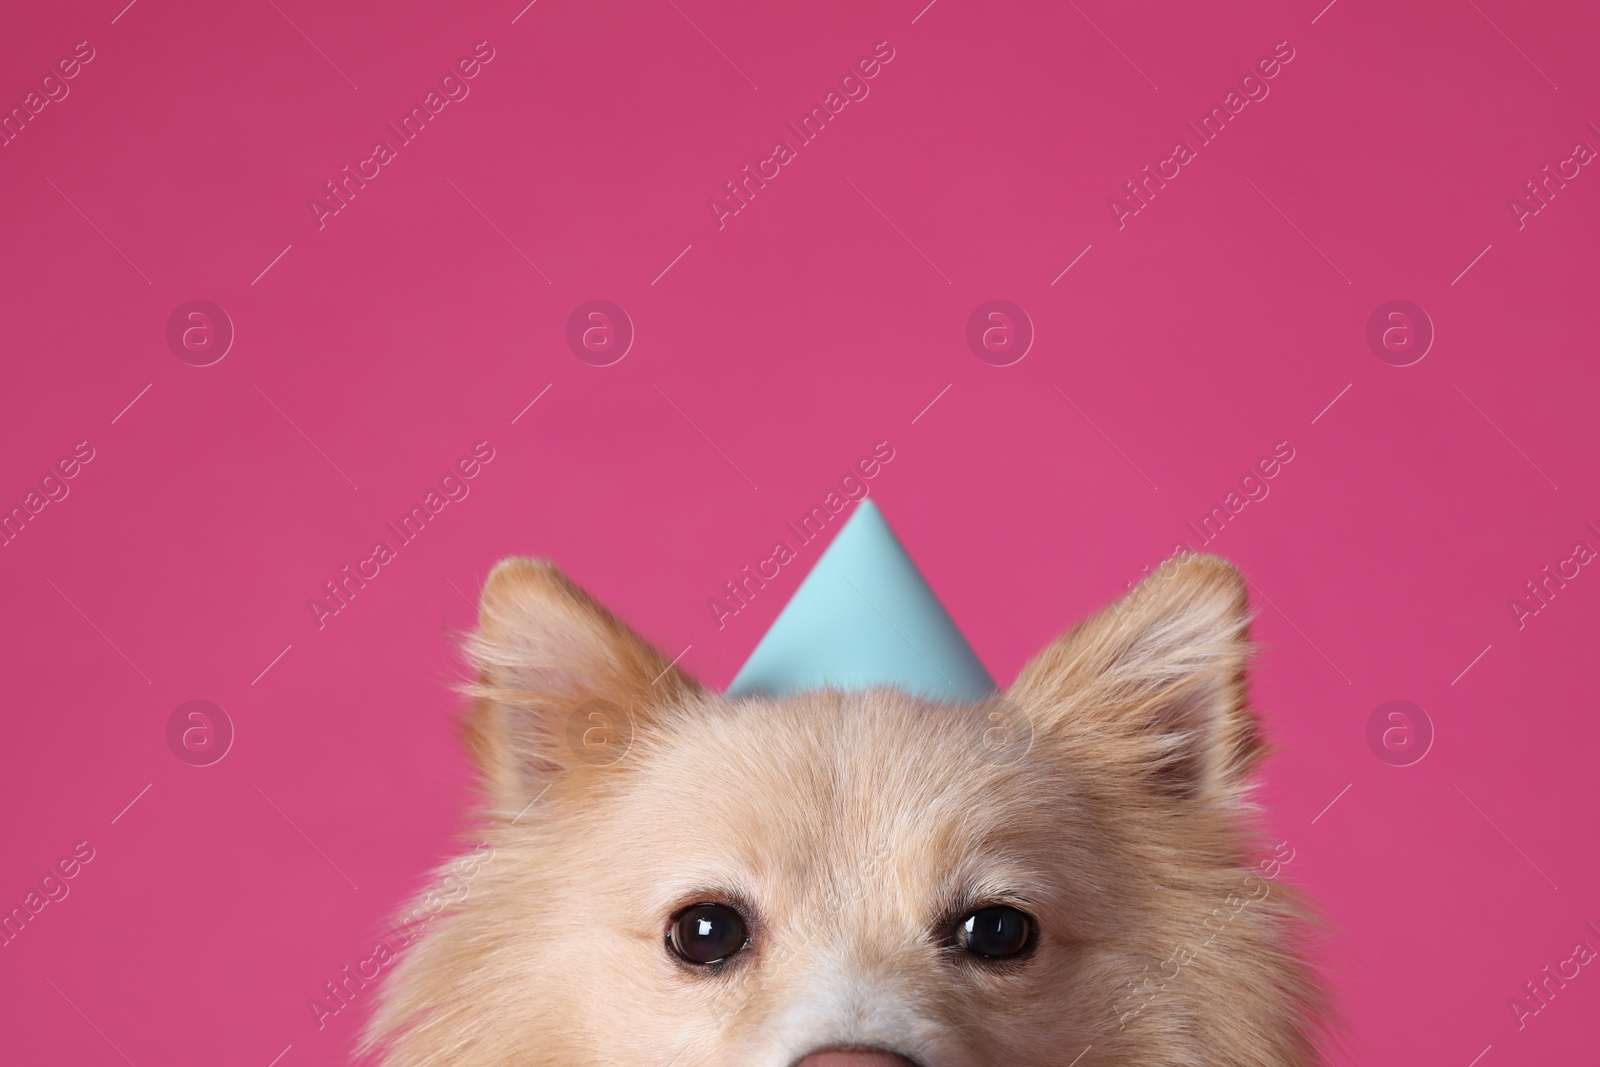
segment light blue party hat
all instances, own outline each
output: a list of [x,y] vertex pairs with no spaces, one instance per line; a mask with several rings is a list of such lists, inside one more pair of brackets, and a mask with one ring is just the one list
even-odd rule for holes
[[731,696],[758,694],[778,696],[829,686],[848,690],[891,685],[932,700],[966,702],[983,700],[995,693],[997,686],[870,499],[862,500],[767,632],[726,692]]

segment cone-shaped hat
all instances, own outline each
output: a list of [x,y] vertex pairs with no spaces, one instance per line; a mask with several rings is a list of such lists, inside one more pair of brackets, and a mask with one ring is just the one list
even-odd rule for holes
[[863,499],[767,632],[728,689],[728,696],[760,693],[777,697],[825,686],[848,689],[893,685],[925,698],[953,702],[981,701],[996,692],[995,683],[870,499]]

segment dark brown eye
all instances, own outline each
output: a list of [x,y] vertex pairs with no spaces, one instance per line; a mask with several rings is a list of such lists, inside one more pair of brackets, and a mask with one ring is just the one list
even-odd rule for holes
[[732,956],[744,948],[748,941],[747,925],[739,912],[729,906],[711,903],[692,905],[675,918],[670,929],[670,943],[674,952],[687,962],[702,965],[718,963]]
[[1009,959],[1019,956],[1032,946],[1034,938],[1034,921],[1026,913],[1008,906],[990,906],[978,910],[960,921],[956,933],[956,944],[976,956],[988,959]]

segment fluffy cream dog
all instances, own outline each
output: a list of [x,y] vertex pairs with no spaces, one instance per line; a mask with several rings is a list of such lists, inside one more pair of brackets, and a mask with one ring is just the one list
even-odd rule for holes
[[892,690],[812,693],[783,700],[726,698],[704,690],[547,563],[507,559],[488,578],[471,652],[479,675],[463,735],[482,776],[492,851],[465,898],[434,922],[394,970],[365,1046],[389,1067],[512,1065],[578,1067],[1224,1067],[1314,1065],[1321,997],[1299,950],[1306,924],[1293,893],[1258,876],[1246,780],[1264,751],[1244,683],[1250,649],[1245,587],[1235,570],[1212,556],[1173,559],[1121,601],[1056,639],[1002,696],[976,707],[931,704]]

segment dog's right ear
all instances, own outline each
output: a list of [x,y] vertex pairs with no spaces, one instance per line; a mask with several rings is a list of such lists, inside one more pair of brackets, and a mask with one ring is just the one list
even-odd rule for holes
[[1265,752],[1260,726],[1247,701],[1245,671],[1251,652],[1247,583],[1231,565],[1214,556],[1185,553],[1171,558],[1123,599],[1064,634],[1026,666],[1006,696],[1060,733],[1074,733],[1100,755],[1148,781],[1161,795],[1210,798],[1235,803],[1243,798],[1249,773]]
[[478,677],[466,690],[476,700],[463,722],[463,742],[480,770],[491,806],[507,817],[514,816],[560,776],[607,768],[625,756],[636,729],[648,723],[657,709],[700,692],[696,681],[674,667],[657,651],[549,563],[513,557],[500,562],[488,576],[481,599],[478,630],[467,646]]

